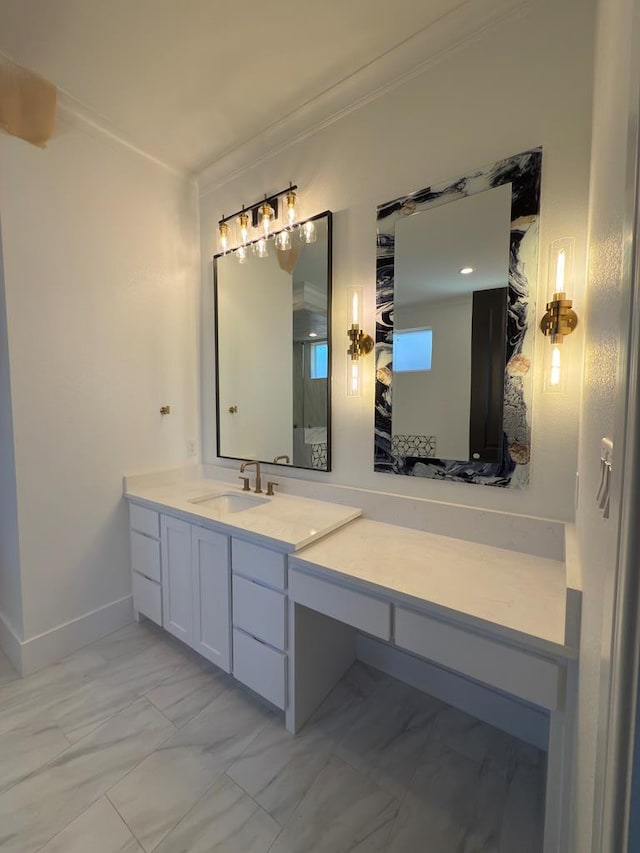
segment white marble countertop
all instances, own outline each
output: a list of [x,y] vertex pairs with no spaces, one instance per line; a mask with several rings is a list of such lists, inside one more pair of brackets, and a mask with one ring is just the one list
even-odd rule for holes
[[227,483],[204,479],[187,479],[163,483],[145,481],[144,477],[126,478],[125,497],[161,510],[165,509],[192,522],[203,523],[207,526],[283,552],[295,551],[327,535],[361,515],[361,509],[327,502],[279,494],[266,499],[264,503],[239,512],[228,513],[216,508],[192,502],[196,497],[222,494],[253,495]]
[[576,658],[577,649],[569,647],[565,641],[567,594],[564,562],[368,520],[361,519],[290,558],[290,566],[326,573],[367,587],[374,593],[382,593],[445,618],[480,628],[538,651],[566,658]]

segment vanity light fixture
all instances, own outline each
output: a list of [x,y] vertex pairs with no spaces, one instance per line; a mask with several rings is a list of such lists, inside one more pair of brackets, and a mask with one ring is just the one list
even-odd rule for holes
[[248,214],[243,208],[238,219],[238,223],[240,232],[240,236],[241,244],[244,245],[248,242],[249,230],[249,218]]
[[363,295],[362,288],[353,287],[348,290],[348,310],[351,323],[347,331],[350,344],[347,350],[347,396],[361,396],[361,378],[360,361],[363,356],[371,353],[374,347],[373,338],[361,330]]
[[284,229],[275,235],[274,240],[276,246],[278,250],[283,251],[287,251],[291,249],[291,235],[289,230]]
[[288,226],[293,226],[297,218],[297,197],[296,192],[291,188],[286,195]]
[[474,268],[469,266],[465,266],[467,267],[464,267],[459,270],[460,274],[464,275],[468,275],[474,272]]
[[222,253],[227,253],[229,246],[229,228],[227,222],[222,221],[219,225],[219,242]]
[[314,338],[318,337],[317,333],[315,332],[310,332],[308,336],[310,338]]
[[258,239],[254,245],[254,251],[258,258],[265,258],[269,256],[268,247],[268,243],[266,237],[261,237],[263,238]]
[[310,244],[316,242],[317,237],[316,232],[316,227],[314,221],[308,221],[301,224],[299,231],[300,238],[303,243]]
[[265,237],[269,236],[272,221],[275,217],[275,211],[265,196],[265,201],[260,205],[259,212],[260,221]]
[[546,311],[540,323],[540,328],[544,335],[550,338],[551,347],[545,355],[545,378],[544,391],[557,393],[563,391],[566,377],[567,359],[563,350],[564,338],[572,333],[578,324],[577,314],[572,308],[573,304],[571,299],[567,298],[566,286],[571,280],[573,269],[574,238],[563,238],[552,243],[550,248],[549,269],[549,279],[552,283],[552,297],[546,305]]
[[[292,232],[297,228],[301,242],[309,244],[315,242],[317,238],[315,222],[309,221],[298,224],[299,210],[297,186],[290,182],[288,187],[270,196],[265,194],[264,198],[248,207],[243,206],[240,210],[229,216],[223,216],[218,223],[218,237],[221,254],[232,251],[240,263],[246,263],[248,246],[253,245],[255,254],[261,257],[268,257],[268,251],[265,241],[273,237],[276,247],[281,251],[289,251],[292,246]],[[280,230],[274,230],[274,226],[281,221]],[[259,229],[259,234],[252,233],[254,229]],[[283,204],[278,203],[284,199]]]

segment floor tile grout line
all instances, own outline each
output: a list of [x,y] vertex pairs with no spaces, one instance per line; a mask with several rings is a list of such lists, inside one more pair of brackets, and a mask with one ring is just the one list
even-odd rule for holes
[[43,849],[69,827],[72,823],[83,815],[101,799],[104,794],[103,793],[88,805],[86,809],[85,809],[77,815],[63,827],[51,836],[41,845],[37,849],[34,853],[39,853]]
[[137,836],[132,827],[128,823],[125,818],[121,813],[116,805],[109,796],[109,792],[105,792],[103,795],[107,800],[129,831],[136,842],[142,850],[146,853],[146,849],[139,838]]

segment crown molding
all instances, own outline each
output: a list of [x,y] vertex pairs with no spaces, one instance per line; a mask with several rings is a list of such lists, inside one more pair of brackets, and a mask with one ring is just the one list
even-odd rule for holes
[[61,118],[72,126],[108,140],[112,144],[123,147],[131,152],[166,171],[178,178],[185,181],[193,181],[195,176],[186,171],[175,167],[136,145],[128,139],[125,135],[114,128],[108,120],[62,89],[58,88],[58,113]]
[[452,52],[480,38],[486,31],[505,19],[520,15],[529,8],[535,0],[467,0],[452,11],[400,43],[259,133],[225,153],[199,172],[196,176],[200,197],[213,192],[251,168],[271,159],[283,150],[300,142],[417,76]]
[[[65,90],[56,86],[57,98],[56,117],[60,117],[70,125],[90,133],[95,136],[106,138],[110,143],[124,147],[137,155],[183,180],[193,181],[196,176],[175,167],[136,145],[114,127],[111,122]],[[4,51],[0,49],[0,63],[7,62],[20,68],[25,68],[10,55]],[[52,139],[59,135],[57,128]],[[31,69],[25,69],[35,74]]]

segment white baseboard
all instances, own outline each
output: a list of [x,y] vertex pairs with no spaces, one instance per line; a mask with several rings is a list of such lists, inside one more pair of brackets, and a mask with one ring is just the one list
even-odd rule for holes
[[24,676],[58,661],[86,645],[107,635],[130,623],[133,619],[133,601],[132,594],[122,598],[37,636],[21,642],[19,672]]
[[546,751],[548,747],[549,727],[549,716],[544,710],[527,704],[374,639],[359,634],[356,641],[356,653],[359,660],[394,677],[524,741]]
[[16,671],[21,674],[21,641],[4,614],[0,610],[0,647]]

